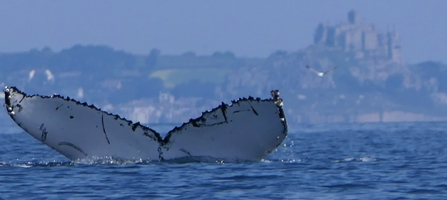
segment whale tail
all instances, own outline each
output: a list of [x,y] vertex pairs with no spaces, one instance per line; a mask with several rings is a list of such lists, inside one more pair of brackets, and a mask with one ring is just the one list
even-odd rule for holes
[[14,87],[5,87],[5,107],[10,117],[27,133],[72,160],[109,157],[121,159],[166,160],[172,160],[184,158],[203,157],[227,160],[256,161],[261,160],[280,145],[287,135],[287,124],[282,106],[282,100],[279,96],[279,91],[275,92],[273,99],[263,99],[250,97],[237,100],[230,105],[224,103],[209,111],[204,112],[201,116],[173,129],[163,138],[154,130],[137,122],[135,123],[120,116],[103,111],[95,106],[58,95],[45,96],[37,95],[28,95]]

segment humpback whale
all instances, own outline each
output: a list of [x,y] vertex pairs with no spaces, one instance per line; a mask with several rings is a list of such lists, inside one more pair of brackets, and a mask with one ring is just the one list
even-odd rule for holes
[[4,90],[6,111],[16,124],[33,137],[71,160],[111,158],[130,160],[164,161],[180,159],[191,159],[210,158],[222,161],[232,162],[247,161],[259,161],[263,159],[278,147],[287,136],[288,126],[284,115],[282,98],[280,99],[278,90],[272,91],[272,98],[264,99],[250,97],[233,100],[229,105],[224,103],[211,110],[202,113],[200,117],[192,119],[178,127],[174,127],[163,139],[160,134],[154,130],[137,122],[133,122],[115,114],[109,113],[89,104],[56,94],[50,96],[36,95],[28,95],[15,87],[6,86]]

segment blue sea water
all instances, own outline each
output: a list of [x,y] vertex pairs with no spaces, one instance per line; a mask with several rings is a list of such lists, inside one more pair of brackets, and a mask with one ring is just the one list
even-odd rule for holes
[[[291,126],[288,137],[280,147],[262,162],[246,163],[203,163],[193,162],[179,163],[107,160],[72,162],[23,132],[0,131],[0,198],[7,199],[195,199],[447,199],[447,122],[426,122],[422,123],[390,123],[301,125]],[[152,125],[156,130],[158,125]]]

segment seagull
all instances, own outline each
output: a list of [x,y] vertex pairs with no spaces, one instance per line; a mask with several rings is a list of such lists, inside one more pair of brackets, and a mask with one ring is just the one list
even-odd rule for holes
[[314,72],[320,77],[322,77],[329,72],[337,68],[338,67],[335,67],[329,70],[323,72],[316,70],[312,68],[307,65],[306,64],[306,68]]

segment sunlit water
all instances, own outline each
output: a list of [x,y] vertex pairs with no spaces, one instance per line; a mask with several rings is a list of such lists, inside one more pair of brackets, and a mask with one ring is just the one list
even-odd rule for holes
[[202,163],[193,162],[181,163],[164,163],[156,162],[103,160],[95,161],[71,162],[62,156],[23,132],[0,132],[0,198],[7,199],[29,198],[34,199],[126,199],[142,198],[147,199],[447,199],[447,123],[432,123],[344,124],[308,125],[292,126],[288,137],[281,147],[264,161],[252,163],[218,163],[214,162]]

